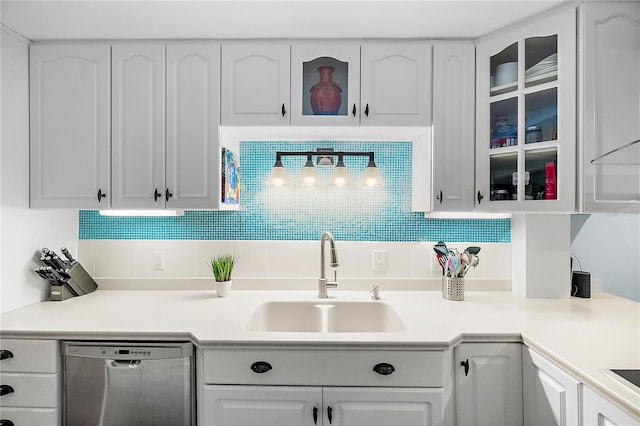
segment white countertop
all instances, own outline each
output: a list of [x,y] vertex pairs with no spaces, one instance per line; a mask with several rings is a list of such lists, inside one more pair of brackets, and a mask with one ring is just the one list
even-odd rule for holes
[[[601,293],[593,293],[591,299],[526,299],[507,292],[465,292],[465,301],[446,301],[438,291],[381,291],[382,301],[392,304],[406,327],[403,331],[384,333],[290,333],[249,331],[245,326],[252,313],[262,302],[278,300],[318,300],[314,291],[233,291],[228,298],[217,298],[214,291],[200,290],[167,291],[99,290],[93,293],[61,302],[42,302],[3,314],[0,318],[1,337],[72,339],[115,339],[192,340],[201,347],[225,344],[238,345],[256,344],[283,347],[287,346],[324,345],[344,347],[365,346],[408,346],[434,350],[449,348],[462,341],[521,341],[640,421],[640,390],[601,371],[605,369],[640,369],[640,303]],[[331,300],[371,300],[367,291],[330,291]]]

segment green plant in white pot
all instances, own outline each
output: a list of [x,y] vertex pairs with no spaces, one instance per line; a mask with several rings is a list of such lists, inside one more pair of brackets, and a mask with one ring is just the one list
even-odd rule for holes
[[232,255],[227,254],[217,257],[211,258],[209,266],[214,276],[216,283],[216,291],[219,297],[227,297],[230,291],[232,284],[232,278],[231,280],[232,273],[236,260]]

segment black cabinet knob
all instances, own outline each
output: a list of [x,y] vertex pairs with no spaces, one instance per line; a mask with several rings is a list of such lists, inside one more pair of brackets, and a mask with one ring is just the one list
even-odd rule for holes
[[256,373],[260,374],[265,373],[271,370],[272,368],[271,364],[267,362],[263,361],[257,361],[252,364],[250,368]]
[[441,190],[439,191],[439,195],[436,196],[436,199],[439,200],[440,204],[442,204],[443,200],[443,194]]
[[368,118],[369,114],[369,106],[367,102],[364,112],[366,117],[367,116]]
[[469,361],[467,358],[466,360],[461,362],[461,366],[465,367],[464,368],[465,374],[465,376],[468,376],[469,368]]
[[173,194],[169,191],[168,187],[165,192],[165,196],[167,203],[172,196],[173,198]]
[[1,351],[0,349],[0,360],[2,360],[12,358],[14,357],[13,353],[11,351],[2,349]]
[[327,414],[329,422],[329,424],[332,424],[333,414],[333,410],[331,406],[328,406],[327,409]]
[[158,202],[156,201],[163,196],[162,195],[158,190],[159,189],[155,188],[154,193],[154,202]]
[[319,408],[315,407],[313,409],[313,417],[314,425],[318,424],[317,423],[318,415],[318,409]]
[[353,105],[352,112],[352,114],[355,118],[357,110],[356,107],[355,102]]
[[98,202],[101,202],[102,198],[104,198],[108,195],[107,194],[102,192],[100,188],[99,188],[97,196],[98,200]]
[[481,204],[481,202],[484,197],[479,190],[477,193],[477,198],[478,204]]
[[13,422],[11,420],[5,419],[0,419],[0,426],[15,426]]
[[0,396],[6,395],[11,393],[15,392],[14,388],[12,386],[8,385],[0,385]]
[[283,117],[286,115],[286,111],[285,104],[283,103],[281,108],[281,112]]
[[383,375],[388,375],[392,374],[395,370],[394,366],[388,363],[379,363],[374,366],[373,369],[376,373]]

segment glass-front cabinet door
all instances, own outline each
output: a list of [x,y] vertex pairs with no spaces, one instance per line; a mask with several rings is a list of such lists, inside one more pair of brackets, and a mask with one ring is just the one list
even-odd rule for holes
[[569,9],[499,36],[481,41],[477,46],[477,72],[476,89],[477,93],[476,148],[476,209],[482,211],[575,211],[576,89],[576,21],[574,9]]
[[292,46],[291,62],[291,106],[292,112],[291,125],[358,125],[360,114],[359,108],[360,82],[360,44],[338,43],[309,44],[305,43],[296,44]]

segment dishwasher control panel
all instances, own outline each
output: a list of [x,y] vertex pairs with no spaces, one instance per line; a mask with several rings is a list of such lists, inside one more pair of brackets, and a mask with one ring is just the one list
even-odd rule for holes
[[147,346],[144,344],[120,345],[105,345],[105,342],[101,342],[94,345],[85,343],[72,344],[68,343],[65,346],[65,356],[72,356],[94,358],[102,358],[116,360],[164,359],[190,357],[193,352],[193,348],[192,344],[188,343],[176,345],[175,344],[163,346],[160,344],[153,344],[153,346]]

